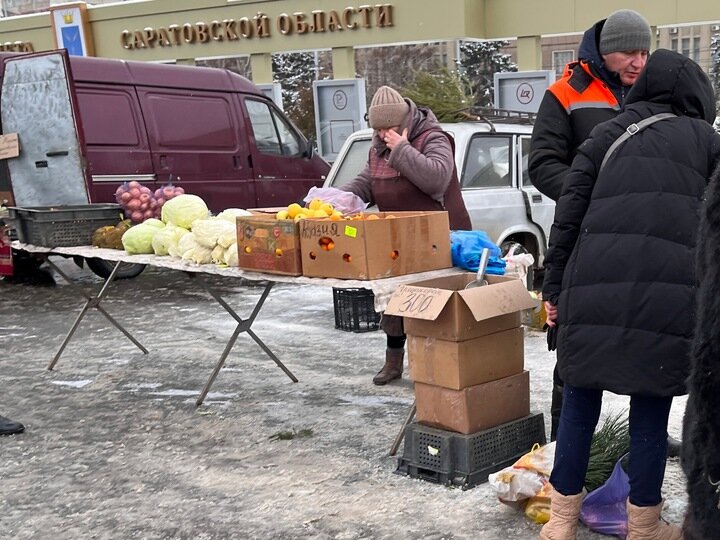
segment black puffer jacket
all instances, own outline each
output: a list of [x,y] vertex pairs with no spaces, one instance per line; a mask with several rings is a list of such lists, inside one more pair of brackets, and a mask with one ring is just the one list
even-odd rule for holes
[[[558,203],[551,233],[543,297],[558,306],[558,363],[562,380],[574,386],[609,390],[616,393],[667,396],[684,394],[689,367],[689,349],[693,330],[696,287],[694,261],[699,209],[707,181],[720,154],[720,137],[711,127],[716,111],[712,85],[697,64],[683,56],[665,49],[654,52],[628,96],[626,110],[614,119],[599,125],[580,147]],[[597,174],[606,150],[630,124],[662,112],[674,112],[678,117],[659,121],[628,139]]]

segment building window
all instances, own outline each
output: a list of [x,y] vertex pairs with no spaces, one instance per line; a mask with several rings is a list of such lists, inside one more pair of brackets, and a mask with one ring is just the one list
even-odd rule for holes
[[672,37],[671,40],[670,50],[677,52],[678,52],[678,40],[676,37]]
[[683,37],[681,40],[681,54],[686,55],[684,56],[690,57],[691,51],[690,46],[691,38],[689,37]]
[[553,51],[552,55],[553,59],[553,68],[557,77],[561,77],[564,71],[565,65],[575,60],[575,54],[574,50],[560,50],[558,51]]
[[691,57],[694,61],[699,63],[700,59],[700,37],[698,36],[694,36],[693,39],[692,53]]

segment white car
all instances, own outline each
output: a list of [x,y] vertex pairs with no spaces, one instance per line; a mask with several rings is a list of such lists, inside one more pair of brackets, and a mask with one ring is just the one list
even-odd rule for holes
[[[542,268],[556,203],[541,193],[530,183],[527,166],[533,114],[493,110],[489,112],[473,110],[478,113],[477,120],[441,124],[442,128],[454,137],[456,147],[455,158],[462,189],[462,195],[471,219],[473,229],[485,231],[496,244],[502,247],[505,253],[513,243],[521,244],[535,259],[535,268]],[[354,179],[367,162],[373,129],[365,129],[352,133],[344,143],[324,183],[324,187],[338,187]]]

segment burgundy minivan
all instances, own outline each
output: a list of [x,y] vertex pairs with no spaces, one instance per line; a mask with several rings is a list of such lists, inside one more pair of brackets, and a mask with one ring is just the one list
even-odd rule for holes
[[[311,145],[274,104],[246,78],[224,69],[171,65],[96,58],[69,57],[70,68],[69,81],[78,111],[76,120],[84,146],[83,152],[91,180],[89,184],[91,202],[110,202],[119,182],[135,179],[153,189],[169,182],[203,198],[211,209],[217,212],[229,207],[247,208],[285,205],[301,199],[311,187],[321,185],[329,170],[329,164],[313,152]],[[36,104],[33,108],[36,120],[42,116]],[[33,134],[20,132],[20,138],[26,140]],[[49,53],[23,55],[24,59]],[[56,143],[48,139],[48,148]]]
[[301,199],[312,186],[322,186],[330,165],[313,152],[312,144],[292,124],[277,106],[246,78],[223,69],[68,56],[64,50],[26,55],[0,54],[2,85],[0,96],[0,113],[4,133],[17,131],[22,149],[19,157],[4,161],[0,177],[0,193],[9,179],[15,204],[21,206],[87,203],[114,202],[114,192],[123,181],[136,180],[153,190],[170,182],[204,199],[214,213],[230,207],[243,208],[284,206]]

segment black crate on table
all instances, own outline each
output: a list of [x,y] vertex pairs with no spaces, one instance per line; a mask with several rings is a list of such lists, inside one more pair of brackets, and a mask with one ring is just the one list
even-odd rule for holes
[[381,314],[375,311],[374,306],[374,294],[371,289],[359,288],[333,288],[333,298],[335,322],[335,327],[344,331],[361,332],[373,331],[378,329]]
[[469,435],[438,429],[415,423],[409,425],[405,434],[403,456],[399,459],[396,473],[437,483],[467,489],[486,482],[488,475],[511,465],[523,455],[531,450],[535,443],[542,445],[546,444],[545,428],[543,414],[535,414]]
[[122,218],[122,211],[118,204],[101,204],[73,205],[33,207],[9,207],[9,220],[13,223],[19,242],[45,247],[65,247],[90,245],[93,232],[100,227],[108,225],[116,225]]

